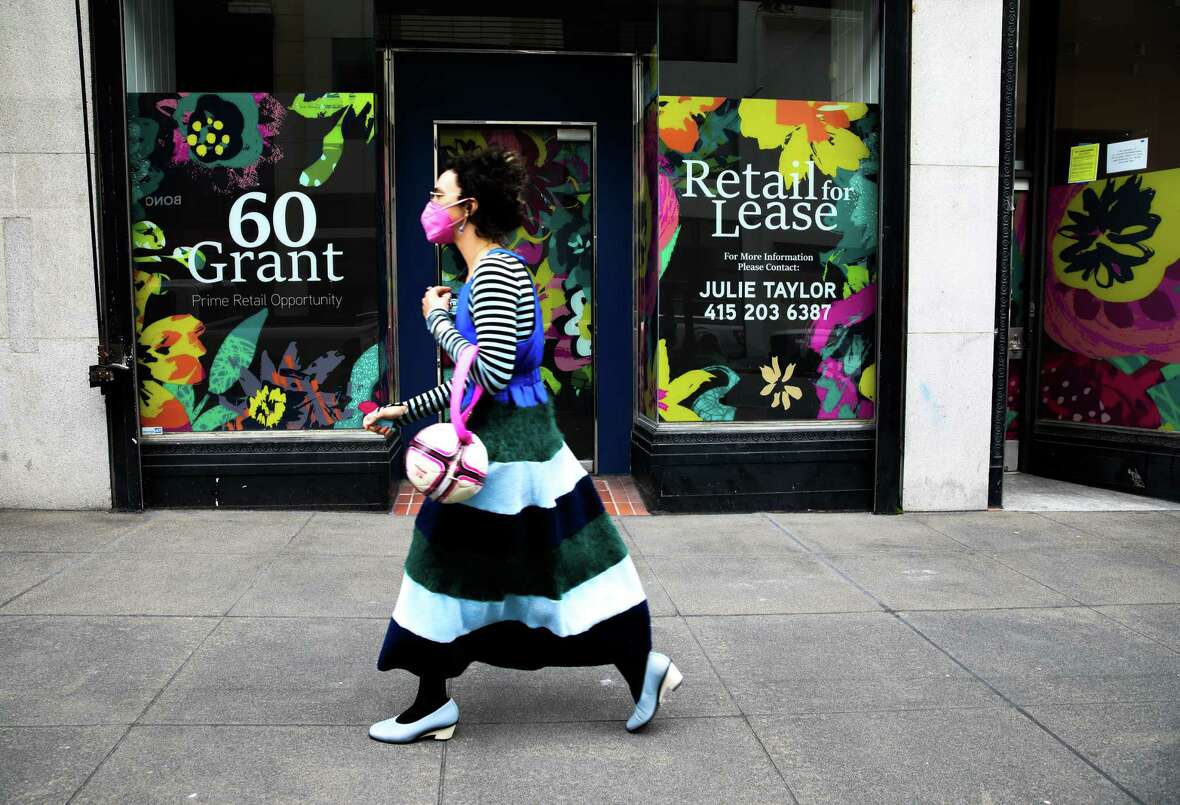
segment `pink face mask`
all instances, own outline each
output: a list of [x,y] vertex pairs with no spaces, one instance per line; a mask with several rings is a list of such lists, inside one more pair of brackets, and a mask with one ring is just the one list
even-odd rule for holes
[[446,206],[440,205],[432,200],[428,201],[420,216],[420,220],[427,240],[433,244],[447,244],[454,242],[454,227],[465,219],[453,220],[447,211],[451,207],[469,200],[465,198]]

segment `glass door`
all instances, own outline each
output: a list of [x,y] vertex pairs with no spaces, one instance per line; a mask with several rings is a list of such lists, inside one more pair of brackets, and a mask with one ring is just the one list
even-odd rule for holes
[[[525,198],[526,214],[525,224],[507,238],[507,246],[526,258],[540,297],[546,344],[542,374],[555,407],[558,424],[575,455],[593,470],[596,451],[594,331],[595,225],[594,182],[594,126],[542,123],[437,122],[435,132],[437,169],[443,170],[451,156],[494,144],[520,153],[530,174]],[[463,264],[455,246],[440,249],[439,282],[457,288],[462,282]]]
[[1029,354],[1028,389],[1036,421],[1024,425],[1034,444],[1027,454],[1031,473],[1169,498],[1178,495],[1175,470],[1180,445],[1180,131],[1175,105],[1164,100],[1180,80],[1180,55],[1174,45],[1180,35],[1180,8],[1147,0],[1130,0],[1117,6],[1095,0],[1065,0],[1051,23],[1057,43],[1051,65],[1053,76],[1047,151],[1037,169],[1044,196],[1040,234],[1035,245],[1040,304],[1031,326],[1037,328],[1036,349]]

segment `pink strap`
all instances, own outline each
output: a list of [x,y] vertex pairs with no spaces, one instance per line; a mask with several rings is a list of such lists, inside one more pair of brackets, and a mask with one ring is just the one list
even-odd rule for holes
[[466,422],[471,413],[482,394],[482,387],[476,383],[471,401],[465,410],[460,410],[463,395],[465,390],[467,377],[478,351],[477,346],[472,345],[460,354],[455,366],[451,388],[450,405],[451,421],[461,444],[470,444],[472,439],[472,434],[466,427]]

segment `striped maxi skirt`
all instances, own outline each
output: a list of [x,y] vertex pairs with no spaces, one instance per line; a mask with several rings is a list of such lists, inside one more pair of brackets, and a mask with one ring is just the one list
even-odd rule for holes
[[489,470],[484,489],[463,503],[440,504],[427,499],[417,517],[398,597],[377,662],[380,671],[402,668],[420,676],[457,677],[472,661],[514,669],[613,664],[643,660],[651,649],[650,617],[646,597],[626,546],[605,510],[592,480],[566,444],[555,422],[552,402],[527,407],[486,399],[479,404],[468,424],[488,448]]

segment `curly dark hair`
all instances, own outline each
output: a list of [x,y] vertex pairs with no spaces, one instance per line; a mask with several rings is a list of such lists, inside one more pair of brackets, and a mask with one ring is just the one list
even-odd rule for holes
[[449,161],[446,168],[455,172],[462,197],[472,197],[480,203],[470,218],[480,235],[498,242],[524,222],[524,192],[527,176],[521,155],[498,146],[490,146],[458,154]]

